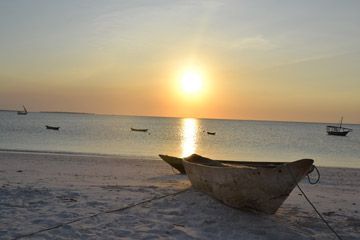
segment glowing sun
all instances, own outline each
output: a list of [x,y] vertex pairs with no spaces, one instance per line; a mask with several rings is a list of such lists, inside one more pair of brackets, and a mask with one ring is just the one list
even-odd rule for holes
[[185,70],[181,77],[181,88],[184,93],[197,93],[201,91],[203,87],[203,78],[200,72],[195,70]]

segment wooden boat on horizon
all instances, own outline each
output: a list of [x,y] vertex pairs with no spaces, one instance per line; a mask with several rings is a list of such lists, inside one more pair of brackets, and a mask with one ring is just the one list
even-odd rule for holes
[[55,126],[57,127],[53,126],[46,125],[46,129],[51,130],[58,130],[61,128],[57,126]]
[[131,129],[130,127],[131,131],[143,132],[147,132],[148,130],[149,129],[144,129],[132,128],[131,126]]
[[352,132],[352,129],[343,127],[342,126],[343,117],[341,117],[341,120],[339,126],[329,125],[326,128],[327,133],[328,135],[339,136],[345,136],[350,132]]
[[268,166],[266,162],[255,166],[244,164],[225,164],[219,161],[209,159],[196,154],[183,159],[183,164],[187,175],[193,187],[209,195],[231,207],[261,212],[268,214],[274,214],[290,194],[299,181],[312,170],[314,161],[311,159],[303,159],[291,162]]
[[23,110],[21,111],[17,111],[17,115],[27,115],[28,114],[27,110],[23,104]]
[[207,131],[207,134],[210,135],[215,135],[217,133],[215,132],[211,132]]
[[[215,160],[224,164],[237,165],[243,165],[255,167],[257,166],[270,167],[277,166],[285,163],[283,162],[265,162],[245,161],[225,160]],[[179,171],[182,174],[186,174],[185,169],[183,163],[183,158],[176,157],[162,154],[159,154],[159,157],[167,163],[172,167]]]

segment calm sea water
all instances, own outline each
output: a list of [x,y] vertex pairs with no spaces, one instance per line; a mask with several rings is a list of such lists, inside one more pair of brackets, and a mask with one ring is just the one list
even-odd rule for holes
[[[345,125],[355,130],[345,137],[328,136],[325,131],[326,123],[308,123],[228,120],[190,119],[150,117],[115,116],[55,113],[30,113],[24,117],[12,112],[0,112],[0,150],[18,150],[56,152],[101,154],[109,154],[155,158],[160,153],[178,156],[186,156],[194,152],[211,158],[237,160],[266,161],[290,161],[302,158],[313,158],[318,166],[353,167],[360,168],[360,125]],[[150,129],[147,133],[130,131],[130,127]],[[60,131],[47,130],[44,125],[60,126]],[[206,131],[216,132],[216,135],[208,135]]]

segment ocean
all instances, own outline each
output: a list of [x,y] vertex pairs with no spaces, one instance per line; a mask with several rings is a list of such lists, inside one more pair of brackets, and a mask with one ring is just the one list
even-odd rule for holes
[[[165,154],[177,156],[186,156],[195,152],[204,156],[216,159],[259,161],[291,161],[303,158],[313,158],[317,166],[345,167],[360,168],[360,125],[352,124],[344,124],[354,130],[345,137],[330,136],[326,135],[326,123],[277,122],[273,121],[228,120],[208,119],[148,117],[61,113],[30,113],[26,115],[18,115],[14,112],[1,111],[0,116],[0,151],[26,151],[77,154],[90,154],[132,156],[153,159],[159,159],[157,154]],[[47,130],[45,125],[60,126],[60,131]],[[130,130],[131,127],[136,128],[147,128],[149,132],[135,132]],[[208,135],[207,131],[216,132],[216,135]]]

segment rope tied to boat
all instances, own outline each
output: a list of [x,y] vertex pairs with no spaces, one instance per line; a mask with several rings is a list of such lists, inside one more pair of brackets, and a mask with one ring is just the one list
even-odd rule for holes
[[[287,164],[287,169],[288,169],[291,176],[293,180],[296,185],[307,201],[318,215],[320,218],[326,225],[330,231],[334,233],[336,237],[340,240],[343,240],[339,234],[334,230],[322,215],[317,209],[315,206],[307,196],[303,190],[301,188],[296,180],[296,178],[288,165]],[[314,164],[313,167],[307,174],[308,178],[310,184],[315,184],[319,182],[320,177],[320,173]],[[318,180],[314,183],[312,183],[310,182],[309,173],[311,173],[315,168],[318,173]]]
[[[312,169],[308,172],[306,176],[307,176],[308,182],[313,185],[318,183],[320,180],[320,173],[318,169],[315,165],[312,165]],[[311,180],[310,175],[315,169],[317,173],[317,178],[313,183]]]
[[157,200],[158,200],[171,196],[175,196],[185,192],[189,190],[189,188],[185,188],[175,192],[158,196],[135,203],[131,204],[125,206],[120,208],[102,211],[99,212],[91,215],[80,217],[76,219],[65,222],[59,223],[56,225],[33,232],[17,236],[11,239],[15,240],[33,236],[37,234],[45,232],[68,225],[87,219],[95,217],[104,214],[109,214],[111,213],[123,211],[137,206]]

